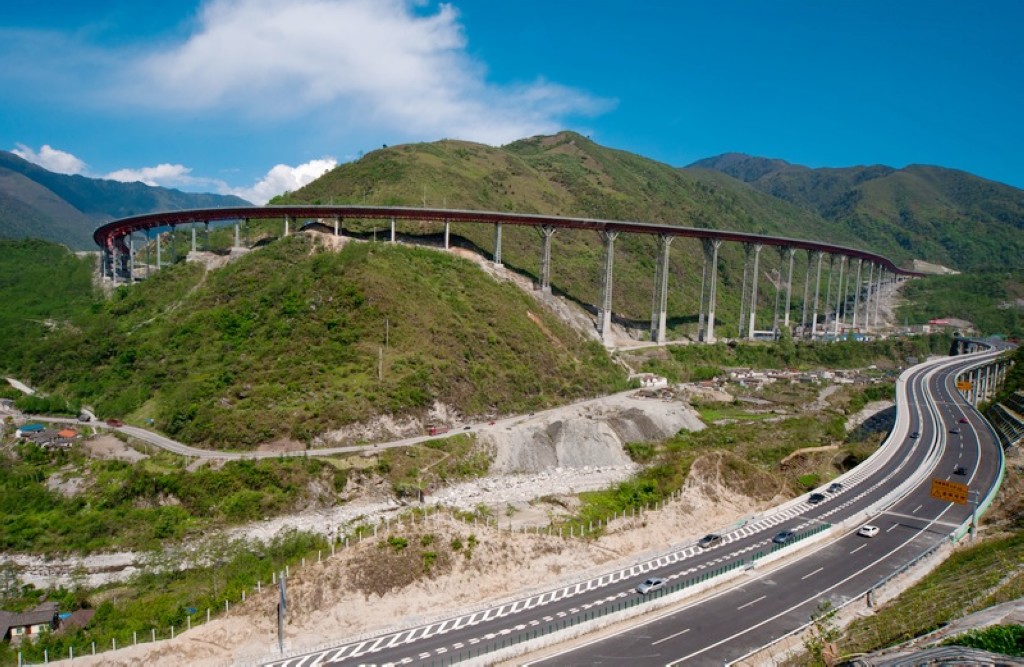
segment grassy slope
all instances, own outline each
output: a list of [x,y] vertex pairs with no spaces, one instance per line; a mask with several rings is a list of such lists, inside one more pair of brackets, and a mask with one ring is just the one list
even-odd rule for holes
[[[496,282],[470,263],[434,250],[352,243],[338,253],[320,251],[304,237],[291,237],[208,274],[198,265],[178,265],[131,289],[121,288],[110,301],[80,313],[74,324],[41,339],[25,357],[8,365],[11,371],[95,405],[101,414],[153,418],[160,429],[191,443],[249,447],[281,436],[308,442],[318,433],[383,414],[423,415],[437,400],[469,415],[529,410],[624,387],[624,377],[598,344],[585,342],[510,284]],[[384,355],[384,380],[377,382],[378,357],[388,320],[389,346]]]
[[1024,272],[1017,270],[983,272],[944,276],[934,276],[908,283],[903,292],[907,302],[898,309],[898,320],[916,324],[926,322],[932,318],[955,317],[973,322],[982,334],[999,334],[1018,337],[1024,335],[1024,313],[1017,303],[1018,299],[1024,298]]
[[[668,223],[689,226],[754,231],[862,245],[857,236],[841,230],[822,232],[823,220],[813,213],[756,191],[718,173],[679,170],[626,152],[604,148],[575,133],[565,132],[553,136],[528,138],[499,149],[457,140],[398,146],[371,152],[356,162],[343,165],[300,190],[280,198],[275,203],[349,203],[444,206],[455,208],[517,211]],[[616,242],[614,313],[641,324],[650,318],[655,251],[654,240],[625,234]],[[560,231],[553,239],[552,284],[587,305],[599,301],[601,242],[593,232]],[[701,254],[698,242],[678,239],[672,246],[669,304],[670,326],[692,334],[699,306]],[[503,261],[532,276],[538,272],[540,247],[535,231],[524,229],[503,230]],[[723,247],[723,268],[718,315],[725,323],[736,322],[740,248],[733,243]],[[477,225],[454,225],[454,232],[488,253],[493,249],[493,230]],[[764,252],[760,262],[766,274],[781,264],[776,252]],[[774,292],[762,285],[760,305],[765,314],[774,302]],[[409,224],[399,230],[419,234],[437,233],[441,228]],[[346,228],[361,229],[358,221],[346,221]],[[802,276],[803,257],[799,257],[796,276]]]

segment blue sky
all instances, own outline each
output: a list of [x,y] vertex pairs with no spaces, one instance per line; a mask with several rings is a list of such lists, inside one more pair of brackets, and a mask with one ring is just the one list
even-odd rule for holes
[[386,144],[458,138],[498,145],[523,137],[573,128],[598,142],[678,166],[725,152],[742,152],[816,167],[922,163],[957,168],[1024,189],[1024,41],[1024,2],[796,1],[456,0],[450,3],[404,0],[163,0],[146,4],[133,0],[39,0],[6,4],[0,22],[0,146],[55,171],[146,182],[189,190],[238,194],[258,203],[316,178],[323,170]]

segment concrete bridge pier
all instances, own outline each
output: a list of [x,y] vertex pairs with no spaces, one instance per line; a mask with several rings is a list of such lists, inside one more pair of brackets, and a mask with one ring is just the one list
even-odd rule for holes
[[392,244],[396,243],[396,222],[394,217],[390,217],[390,241]]
[[195,253],[197,250],[197,245],[196,224],[194,220],[190,221],[191,241],[191,252]]
[[[805,275],[805,285],[804,289],[801,320],[802,332],[803,338],[809,338],[810,334],[813,329],[808,329],[809,322],[808,317],[808,307],[810,303],[810,288],[811,276],[813,272],[813,264],[818,263],[819,278],[820,280],[820,257],[821,253],[819,251],[807,250],[807,263]],[[815,303],[817,299],[817,282],[815,288]]]
[[749,302],[750,292],[750,271],[753,252],[751,243],[743,243],[742,246],[744,254],[743,275],[740,304],[739,316],[737,322],[737,327],[736,336],[738,340],[744,338],[747,322],[747,306]]
[[861,280],[862,276],[862,266],[863,260],[859,257],[857,260],[857,266],[856,277],[854,285],[854,305],[851,323],[851,329],[856,332],[857,326],[857,317],[860,306],[860,300],[862,284]]
[[162,267],[162,250],[161,245],[162,233],[157,232],[156,237],[156,269],[159,271]]
[[836,256],[832,254],[829,255],[828,281],[825,299],[823,305],[823,313],[824,320],[822,330],[822,336],[828,333],[829,326],[829,315],[831,311],[832,303],[832,288],[835,272]]
[[[811,323],[810,339],[813,340],[817,333],[817,321],[819,312],[820,288],[822,268],[823,259],[824,255],[820,250],[817,254],[817,261],[815,287],[813,306],[813,313]],[[831,280],[831,272],[830,274],[830,282]]]
[[498,221],[495,225],[495,235],[493,261],[494,266],[502,266],[502,250],[501,246],[502,242],[502,223]]
[[871,306],[873,295],[873,291],[872,287],[875,264],[874,262],[868,262],[869,271],[865,288],[865,297],[863,317],[864,323],[864,328],[865,332],[869,331],[870,325],[870,318]]
[[151,273],[152,251],[152,245],[151,230],[147,228],[146,231],[146,258],[145,275],[147,279],[149,278]]
[[334,236],[340,236],[340,224],[341,226],[340,216],[334,216],[333,222],[334,232]]
[[780,248],[780,257],[784,260],[788,260],[788,267],[786,277],[786,291],[785,304],[783,318],[783,326],[788,329],[790,326],[790,317],[794,263],[796,251],[795,247],[785,247],[784,249]]
[[722,241],[718,240],[702,239],[702,244],[705,257],[705,267],[708,279],[708,309],[706,326],[702,331],[701,338],[703,342],[712,344],[716,342],[715,331],[715,313],[717,293],[717,276],[718,254]]
[[604,245],[604,265],[602,281],[602,301],[598,316],[598,330],[607,346],[611,341],[612,299],[614,250],[614,243],[620,232],[616,231],[601,231],[600,235]]
[[556,231],[556,227],[545,225],[537,229],[542,242],[539,276],[539,280],[537,288],[540,292],[551,294],[550,279],[551,249],[551,239]]
[[287,214],[284,217],[284,236],[286,237],[290,235],[290,218]]
[[654,289],[651,325],[651,340],[660,344],[664,344],[666,339],[667,302],[670,252],[670,246],[674,237],[664,234],[659,234],[658,241],[658,251]]
[[132,231],[127,235],[128,245],[128,278],[127,282],[130,284],[134,282],[135,258],[134,235]]
[[450,250],[450,220],[446,219],[444,221],[444,250]]
[[237,248],[241,247],[240,229],[240,225],[237,221],[234,225],[234,242],[233,247]]
[[763,248],[763,244],[753,244],[753,265],[751,279],[751,292],[749,310],[749,321],[746,338],[749,340],[754,340],[754,335],[756,320],[758,286],[759,258],[760,253]]
[[210,225],[209,221],[204,221],[204,249],[206,252],[210,252],[212,248],[211,244],[210,235]]
[[882,294],[883,278],[886,271],[885,268],[880,265],[876,282],[876,295],[872,317],[873,326],[877,329],[878,325],[878,317],[879,305],[881,300]]
[[835,309],[835,314],[833,332],[833,337],[838,337],[841,313],[841,307],[843,303],[843,292],[842,288],[844,275],[845,264],[847,259],[845,255],[841,255],[839,262],[839,274],[837,286],[837,295]]

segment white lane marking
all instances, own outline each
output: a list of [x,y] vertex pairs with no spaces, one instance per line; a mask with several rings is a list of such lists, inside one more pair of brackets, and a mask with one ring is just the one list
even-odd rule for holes
[[867,546],[866,542],[860,546],[849,552],[851,555],[859,551]]
[[801,578],[801,580],[804,580],[824,570],[824,567],[821,567],[816,570],[812,572],[809,573]]
[[656,645],[674,638],[680,636],[689,632],[691,630],[688,628],[674,634],[668,636],[662,639],[652,642],[652,646]]
[[915,509],[911,511],[911,514],[916,514],[916,512],[920,510],[923,506],[923,504],[919,505],[915,508]]
[[887,529],[886,530],[885,532],[890,532],[894,529],[900,524],[897,523],[895,523]]
[[752,605],[766,598],[768,596],[763,594],[763,596],[737,607],[737,610],[740,610]]

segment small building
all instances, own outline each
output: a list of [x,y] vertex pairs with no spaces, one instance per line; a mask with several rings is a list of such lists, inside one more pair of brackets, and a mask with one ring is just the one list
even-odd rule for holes
[[72,439],[78,437],[78,432],[73,429],[69,428],[65,428],[58,431],[58,437],[62,439]]
[[58,624],[58,606],[56,602],[44,602],[33,609],[25,612],[16,612],[0,611],[0,636],[4,641],[8,641],[13,644],[18,644],[27,639],[33,639],[43,633],[55,630]]
[[25,438],[32,434],[42,432],[46,427],[40,423],[30,423],[32,424],[27,424],[20,427],[16,430],[16,438]]

